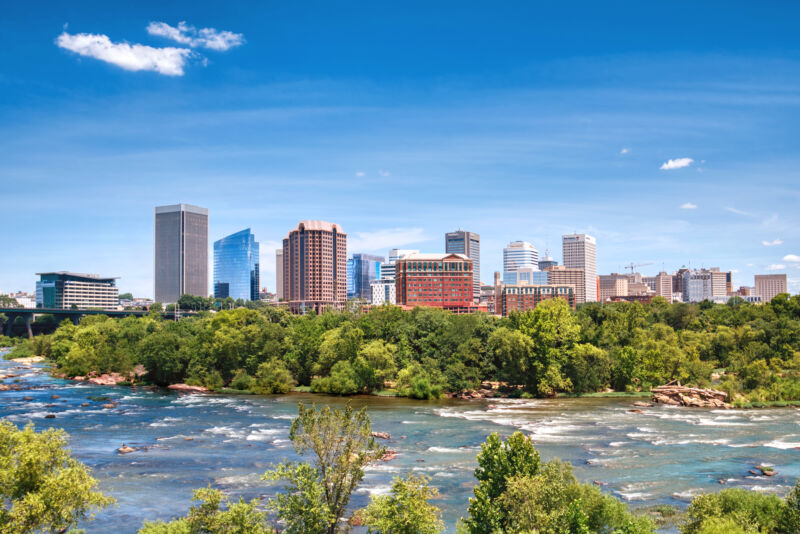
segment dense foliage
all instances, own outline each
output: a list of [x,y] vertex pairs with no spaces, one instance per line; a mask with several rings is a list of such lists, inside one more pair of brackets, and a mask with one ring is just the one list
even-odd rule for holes
[[556,459],[542,465],[532,440],[517,431],[504,442],[496,433],[489,436],[481,448],[475,473],[478,484],[474,490],[475,497],[470,500],[469,517],[462,521],[470,534],[495,534],[500,532],[514,534],[537,532],[544,534],[577,533],[608,533],[645,534],[654,532],[654,526],[648,519],[632,516],[624,504],[613,497],[604,494],[595,486],[579,483],[573,474],[571,466]]
[[91,475],[89,469],[70,456],[67,446],[67,436],[64,431],[50,429],[36,434],[32,425],[19,430],[13,423],[3,420],[0,424],[0,532],[7,534],[27,534],[33,532],[65,532],[80,522],[92,518],[96,512],[114,501],[96,490],[97,482]]
[[295,316],[275,307],[247,308],[208,312],[176,321],[163,321],[157,313],[141,318],[110,319],[102,316],[85,317],[78,326],[65,322],[51,335],[37,337],[35,349],[28,342],[17,345],[17,353],[36,353],[51,357],[67,375],[84,375],[90,372],[128,372],[139,364],[145,365],[148,381],[161,385],[184,382],[215,388],[226,386],[266,393],[285,391],[294,386],[310,386],[313,391],[345,395],[394,388],[399,394],[417,398],[434,398],[443,393],[476,388],[485,380],[505,383],[507,393],[540,396],[601,391],[611,388],[620,391],[642,390],[676,379],[685,384],[709,385],[713,383],[741,401],[800,401],[800,296],[778,295],[771,304],[753,305],[734,298],[727,305],[673,303],[657,298],[647,306],[637,303],[587,304],[572,312],[560,299],[544,302],[532,311],[500,318],[483,314],[456,315],[427,307],[406,311],[388,305],[365,313],[347,311]]

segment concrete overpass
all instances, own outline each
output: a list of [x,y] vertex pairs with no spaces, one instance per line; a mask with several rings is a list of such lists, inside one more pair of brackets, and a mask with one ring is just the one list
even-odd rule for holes
[[[61,319],[68,319],[77,325],[82,317],[89,315],[102,315],[119,318],[130,316],[142,317],[149,314],[149,311],[139,310],[118,310],[82,309],[40,308],[8,308],[0,307],[0,314],[4,314],[9,320],[6,326],[6,335],[11,336],[14,323],[19,316],[24,319],[27,331],[29,337],[33,337],[31,325],[35,316],[46,315],[51,315]],[[193,311],[160,312],[160,314],[164,319],[172,320],[197,313]]]

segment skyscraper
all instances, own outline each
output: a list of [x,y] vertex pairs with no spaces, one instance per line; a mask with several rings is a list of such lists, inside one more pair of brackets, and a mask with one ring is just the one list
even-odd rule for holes
[[583,269],[584,273],[584,299],[582,302],[579,296],[580,289],[577,290],[576,300],[578,304],[585,302],[594,302],[598,301],[597,288],[596,245],[595,237],[585,234],[562,235],[563,259],[563,263],[564,267],[574,269]]
[[283,277],[283,249],[278,249],[275,251],[276,255],[276,297],[279,301],[284,298]]
[[174,303],[184,294],[199,296],[208,296],[208,209],[185,204],[161,206],[155,208],[155,230],[154,293],[155,301],[165,303]]
[[359,253],[355,253],[348,261],[348,298],[357,298],[371,301],[371,282],[381,277],[381,263],[385,261],[385,257]]
[[546,248],[545,253],[543,258],[539,260],[538,264],[539,270],[544,271],[550,267],[558,265],[558,262],[554,260]]
[[538,251],[531,243],[524,241],[516,241],[510,243],[503,251],[503,280],[505,284],[514,284],[518,283],[516,274],[519,269],[526,268],[539,269],[538,264]]
[[249,228],[230,235],[219,240],[214,243],[214,295],[217,299],[230,297],[237,300],[259,300],[260,280],[260,268],[259,245]]
[[462,230],[446,233],[446,253],[464,254],[472,260],[473,278],[473,297],[476,302],[480,299],[480,235],[476,233]]
[[328,308],[341,309],[346,302],[347,296],[346,280],[347,248],[347,236],[338,224],[316,220],[304,220],[283,239],[283,276],[284,300],[289,302],[290,309],[297,313],[304,313],[311,310],[321,312]]

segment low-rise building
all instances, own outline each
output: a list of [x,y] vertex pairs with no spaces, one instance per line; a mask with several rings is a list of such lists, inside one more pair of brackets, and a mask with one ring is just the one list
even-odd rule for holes
[[[391,279],[382,278],[371,282],[371,304],[374,306],[379,306],[385,304],[396,304],[396,283],[393,275]],[[394,269],[394,265],[392,263],[392,269]]]
[[119,306],[119,294],[115,277],[104,277],[94,274],[75,273],[64,271],[37,274],[41,278],[36,284],[36,308],[45,308],[69,309],[73,308],[84,309],[90,308],[115,309]]
[[507,285],[503,284],[496,290],[497,298],[495,305],[495,312],[505,317],[513,311],[522,312],[532,310],[543,301],[555,298],[560,298],[565,300],[573,310],[576,304],[574,285]]

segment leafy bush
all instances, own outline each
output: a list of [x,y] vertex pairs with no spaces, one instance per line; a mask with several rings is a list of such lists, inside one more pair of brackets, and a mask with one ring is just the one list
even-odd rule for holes
[[294,383],[291,374],[284,363],[276,358],[274,358],[259,365],[258,369],[249,389],[254,393],[259,394],[282,394],[287,392],[293,387]]
[[353,367],[348,361],[340,361],[332,366],[330,376],[317,378],[312,381],[311,387],[311,391],[317,393],[325,393],[337,395],[349,395],[359,393],[364,390],[364,385],[359,375]]
[[254,379],[243,369],[239,369],[234,376],[230,383],[230,387],[237,390],[243,390],[241,391],[249,390],[251,386]]
[[442,392],[442,386],[434,381],[433,377],[418,363],[414,363],[399,371],[397,381],[397,390],[400,395],[423,400],[440,398]]

